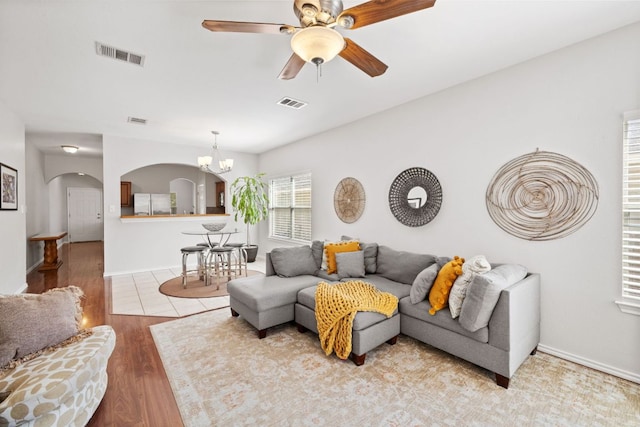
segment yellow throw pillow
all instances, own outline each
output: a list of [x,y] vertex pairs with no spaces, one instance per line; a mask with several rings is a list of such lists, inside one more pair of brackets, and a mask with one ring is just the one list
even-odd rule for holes
[[360,250],[360,245],[358,241],[344,241],[340,242],[326,244],[324,248],[327,260],[327,274],[332,274],[337,272],[337,266],[335,254],[339,252],[352,252]]
[[448,306],[448,299],[451,288],[457,277],[462,274],[462,266],[464,262],[464,258],[454,256],[453,260],[444,265],[440,270],[432,287],[429,293],[429,301],[431,306],[429,313],[434,316],[436,312]]

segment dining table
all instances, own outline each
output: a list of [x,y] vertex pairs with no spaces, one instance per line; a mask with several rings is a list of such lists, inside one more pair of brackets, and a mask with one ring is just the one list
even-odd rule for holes
[[201,236],[206,243],[211,247],[215,246],[216,242],[220,246],[225,246],[228,242],[230,238],[233,234],[238,234],[239,232],[237,229],[231,230],[210,231],[206,230],[196,230],[192,230],[182,231],[182,234],[189,235],[196,235]]

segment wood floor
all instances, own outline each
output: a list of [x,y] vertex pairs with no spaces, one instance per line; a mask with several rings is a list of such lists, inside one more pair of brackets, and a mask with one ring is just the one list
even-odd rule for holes
[[108,387],[103,400],[88,425],[93,427],[102,426],[184,426],[168,381],[149,329],[150,325],[167,321],[173,318],[110,315],[111,292],[110,279],[103,279],[103,242],[64,244],[58,254],[63,263],[58,271],[40,273],[35,270],[27,276],[28,292],[39,293],[52,288],[74,285],[84,290],[85,298],[83,305],[85,328],[103,324],[111,325],[116,333],[116,345],[108,365]]

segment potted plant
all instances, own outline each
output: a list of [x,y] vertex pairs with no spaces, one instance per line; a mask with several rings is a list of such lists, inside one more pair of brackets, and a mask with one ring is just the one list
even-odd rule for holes
[[249,226],[254,225],[268,217],[268,209],[269,199],[267,189],[267,185],[262,179],[265,173],[259,173],[254,176],[247,176],[239,177],[232,182],[230,190],[232,198],[231,203],[234,212],[234,220],[237,221],[239,216],[247,226],[247,262],[254,262],[257,254],[258,249],[258,245],[252,245],[250,241]]

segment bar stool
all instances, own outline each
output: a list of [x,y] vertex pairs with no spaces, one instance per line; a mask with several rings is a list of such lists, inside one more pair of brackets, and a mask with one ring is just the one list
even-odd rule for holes
[[[204,253],[207,249],[207,247],[201,246],[190,246],[181,248],[182,258],[182,284],[183,288],[186,288],[187,281],[187,277],[188,273],[193,271],[197,271],[199,275],[206,273],[205,264],[206,262]],[[197,270],[187,270],[187,259],[190,254],[197,254]],[[205,281],[206,283],[206,276]]]
[[215,271],[217,290],[220,286],[221,277],[227,276],[230,281],[231,277],[232,255],[234,248],[223,246],[216,246],[209,248],[209,251],[206,263],[206,276],[205,285],[208,285],[209,275]]
[[242,276],[242,271],[244,267],[244,275],[247,276],[247,254],[244,243],[227,243],[225,246],[233,248],[233,255],[236,261],[234,270],[236,276]]

